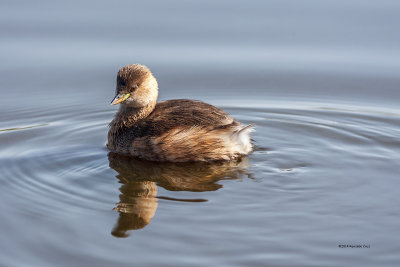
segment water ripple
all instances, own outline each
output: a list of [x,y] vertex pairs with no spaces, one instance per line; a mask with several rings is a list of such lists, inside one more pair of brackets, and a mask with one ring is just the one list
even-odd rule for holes
[[[128,221],[141,219],[141,228],[149,223],[157,208],[157,199],[165,200],[171,203],[188,202],[208,202],[207,198],[202,197],[182,196],[170,192],[200,192],[220,190],[222,180],[249,178],[263,185],[268,192],[283,192],[294,194],[293,199],[299,198],[302,193],[316,193],[326,186],[316,180],[318,176],[343,168],[358,166],[362,167],[367,161],[387,162],[389,156],[395,165],[400,160],[397,151],[400,147],[400,137],[399,132],[400,118],[399,114],[375,113],[364,113],[328,108],[307,108],[297,109],[280,107],[274,108],[248,108],[226,107],[230,113],[245,123],[256,123],[256,131],[253,137],[256,145],[255,152],[245,161],[239,164],[219,166],[192,165],[188,166],[155,164],[110,156],[104,146],[106,140],[107,126],[113,115],[113,111],[98,109],[83,113],[75,107],[62,107],[57,111],[51,109],[14,112],[15,121],[2,123],[0,134],[0,142],[4,145],[0,153],[2,177],[0,179],[7,190],[3,190],[6,198],[17,199],[30,205],[19,205],[22,212],[40,215],[58,212],[66,212],[105,211],[114,208],[120,212],[120,219],[113,232],[116,236],[127,237],[126,231],[135,228]],[[356,187],[360,181],[348,180],[345,185]],[[157,186],[166,189],[158,197]],[[340,185],[333,182],[328,186],[340,188]],[[131,213],[135,210],[141,210],[142,214]],[[118,196],[120,193],[120,202],[115,206]],[[313,183],[303,179],[313,179]]]

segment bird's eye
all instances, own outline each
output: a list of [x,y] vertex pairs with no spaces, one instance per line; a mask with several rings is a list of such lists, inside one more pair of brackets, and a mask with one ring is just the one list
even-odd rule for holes
[[138,88],[138,85],[134,85],[131,87],[131,91],[133,91]]

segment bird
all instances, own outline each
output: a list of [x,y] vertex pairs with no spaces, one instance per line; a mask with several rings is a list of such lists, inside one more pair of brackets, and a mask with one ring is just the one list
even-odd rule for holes
[[237,160],[253,151],[254,146],[250,134],[254,129],[254,124],[245,125],[237,121],[224,111],[212,105],[196,100],[180,99],[168,100],[157,103],[158,93],[158,82],[148,67],[140,64],[133,64],[122,67],[118,72],[116,82],[116,94],[110,105],[120,104],[119,108],[109,126],[107,148],[112,152],[135,157],[144,160],[160,162],[205,162]]

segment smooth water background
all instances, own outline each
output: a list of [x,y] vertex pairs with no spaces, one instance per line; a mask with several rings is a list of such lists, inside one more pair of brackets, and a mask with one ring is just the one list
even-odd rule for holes
[[[396,1],[328,1],[39,1],[2,1],[0,5],[0,197],[0,266],[353,266],[399,266],[400,164],[400,33],[400,2]],[[159,80],[161,99],[183,98],[200,99],[225,109],[242,122],[256,124],[255,153],[237,163],[211,164],[159,164],[111,155],[105,148],[107,125],[117,108],[108,106],[114,94],[116,72],[120,67],[133,63],[147,64]],[[338,245],[364,245],[370,248],[342,248]]]

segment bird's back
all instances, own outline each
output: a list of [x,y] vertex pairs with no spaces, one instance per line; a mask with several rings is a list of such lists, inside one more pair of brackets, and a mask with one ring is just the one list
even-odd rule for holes
[[159,161],[197,161],[226,160],[235,158],[242,154],[246,154],[251,151],[252,147],[248,133],[244,126],[235,120],[224,111],[216,107],[200,101],[179,99],[165,101],[158,103],[150,114],[133,125],[120,130],[115,138],[119,139],[114,143],[118,144],[112,151],[133,155],[145,159]]
[[200,127],[213,128],[223,127],[233,123],[237,123],[232,117],[222,110],[204,102],[184,99],[178,99],[174,100],[170,100],[161,102],[157,104],[153,112],[147,117],[139,122],[131,128],[133,137],[160,136],[169,131],[177,127],[182,128]]

